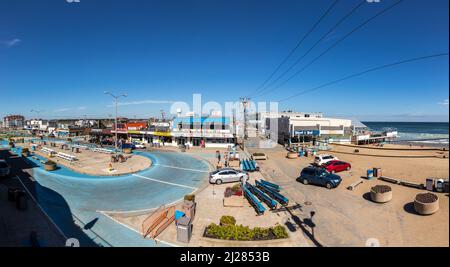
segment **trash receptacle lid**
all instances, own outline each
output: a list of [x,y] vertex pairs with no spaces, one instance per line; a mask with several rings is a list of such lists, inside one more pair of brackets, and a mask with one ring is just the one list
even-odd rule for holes
[[179,220],[181,217],[185,216],[185,213],[181,211],[177,210],[175,212],[174,218],[175,216],[175,220]]
[[177,225],[188,226],[190,223],[191,219],[189,217],[185,216],[182,217],[177,220]]

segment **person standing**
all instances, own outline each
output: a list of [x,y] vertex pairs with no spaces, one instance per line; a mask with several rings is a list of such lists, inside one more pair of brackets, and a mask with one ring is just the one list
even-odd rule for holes
[[216,151],[216,155],[218,160],[218,164],[220,164],[221,158],[221,156],[220,151]]

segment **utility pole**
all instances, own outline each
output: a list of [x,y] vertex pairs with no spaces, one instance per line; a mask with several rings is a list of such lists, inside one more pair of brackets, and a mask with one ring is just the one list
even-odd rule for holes
[[107,94],[113,97],[115,101],[115,148],[117,152],[118,146],[118,131],[117,127],[118,123],[118,98],[123,97],[127,97],[127,94],[118,95],[118,96],[115,95],[107,91],[105,91],[104,94]]
[[162,122],[165,122],[165,111],[164,110],[160,110],[162,119]]
[[250,98],[245,97],[241,97],[240,100],[243,106],[244,120],[244,131],[243,146],[244,150],[245,148],[245,140],[249,139],[248,138],[248,129],[247,112],[247,108],[250,101]]

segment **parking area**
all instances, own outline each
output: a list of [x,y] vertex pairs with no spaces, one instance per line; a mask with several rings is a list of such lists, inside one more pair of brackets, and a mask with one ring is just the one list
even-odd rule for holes
[[[423,190],[390,184],[376,179],[368,180],[363,178],[363,183],[351,191],[346,188],[366,174],[367,169],[375,167],[381,167],[384,175],[423,183],[427,177],[448,177],[448,159],[434,158],[423,159],[414,158],[365,157],[358,155],[351,155],[327,152],[337,156],[341,159],[352,164],[352,170],[338,173],[343,179],[342,183],[338,188],[330,190],[323,187],[312,185],[303,185],[296,180],[301,170],[312,162],[313,157],[292,159],[287,159],[285,150],[281,149],[261,150],[269,156],[269,160],[258,162],[264,176],[285,188],[288,197],[302,207],[300,214],[300,219],[307,219],[311,217],[311,211],[315,211],[312,227],[305,226],[311,233],[309,240],[316,245],[331,246],[365,246],[367,240],[377,239],[381,246],[448,246],[449,242],[448,215],[449,208],[448,193],[438,193],[440,204],[440,211],[430,216],[421,216],[415,213],[412,204],[415,196]],[[378,184],[386,184],[391,186],[393,191],[393,199],[389,203],[379,204],[370,201],[367,195],[371,187]]]

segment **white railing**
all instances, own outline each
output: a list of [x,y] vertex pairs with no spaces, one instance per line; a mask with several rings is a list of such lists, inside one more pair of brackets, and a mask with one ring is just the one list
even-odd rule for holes
[[57,157],[64,159],[64,160],[73,161],[74,161],[78,159],[74,156],[67,154],[59,152],[57,155]]
[[57,153],[55,151],[46,147],[43,147],[41,150],[42,152],[52,154]]
[[103,153],[112,154],[114,153],[114,151],[109,149],[101,148],[93,148],[92,151],[95,152]]

